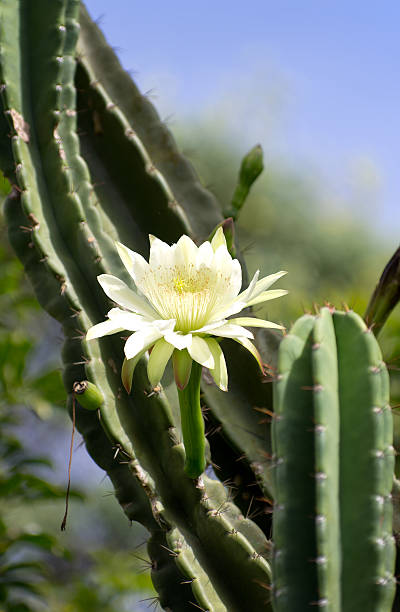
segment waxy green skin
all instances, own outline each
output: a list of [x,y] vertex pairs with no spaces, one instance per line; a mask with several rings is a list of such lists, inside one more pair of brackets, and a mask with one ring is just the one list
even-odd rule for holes
[[324,307],[319,316],[306,315],[300,319],[281,343],[278,362],[278,379],[275,385],[275,414],[273,430],[275,468],[274,561],[274,611],[311,610],[317,607],[328,612],[386,612],[390,610],[395,591],[394,567],[395,547],[392,532],[392,504],[391,493],[394,469],[393,430],[391,410],[389,406],[389,379],[377,341],[360,317],[353,312],[333,312]]
[[[184,473],[185,456],[176,411],[177,402],[169,403],[170,388],[154,392],[147,379],[145,362],[140,363],[135,371],[132,393],[129,397],[121,387],[120,376],[124,345],[118,337],[85,342],[85,330],[102,320],[111,306],[97,282],[97,274],[110,273],[129,281],[113,245],[117,239],[146,256],[148,232],[155,233],[164,241],[176,241],[182,233],[205,239],[222,219],[214,198],[201,186],[191,166],[177,150],[172,138],[145,97],[141,96],[84,10],[79,18],[79,3],[73,0],[5,0],[0,4],[1,48],[1,94],[0,133],[5,135],[0,147],[0,164],[14,186],[5,206],[11,242],[23,262],[42,306],[62,324],[65,336],[63,376],[71,411],[73,382],[88,380],[97,387],[104,401],[99,410],[90,411],[76,405],[76,421],[91,456],[107,472],[114,485],[116,495],[129,519],[140,521],[150,532],[149,551],[154,562],[151,576],[160,593],[160,603],[165,609],[182,610],[193,609],[192,602],[206,610],[270,609],[266,588],[272,579],[267,558],[269,547],[267,536],[233,504],[222,484],[205,476],[195,481]],[[80,30],[78,73],[74,51]]]

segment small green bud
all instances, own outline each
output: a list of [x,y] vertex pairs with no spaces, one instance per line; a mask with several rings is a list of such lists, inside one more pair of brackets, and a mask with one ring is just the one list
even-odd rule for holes
[[86,380],[78,382],[74,382],[72,389],[75,396],[81,406],[86,409],[91,410],[96,410],[101,407],[104,401],[103,395],[97,387],[92,383]]
[[263,151],[261,145],[258,144],[249,151],[242,161],[239,173],[238,183],[232,198],[231,208],[224,210],[224,217],[231,217],[236,220],[243,205],[247,197],[251,187],[262,171],[264,167],[263,162]]
[[263,151],[261,145],[258,144],[249,151],[242,161],[239,176],[239,181],[244,184],[248,185],[250,187],[260,174],[264,168],[263,163]]

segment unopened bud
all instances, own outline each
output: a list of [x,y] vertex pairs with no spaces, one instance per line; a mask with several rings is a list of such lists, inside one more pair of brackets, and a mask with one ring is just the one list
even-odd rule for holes
[[74,382],[72,389],[80,405],[84,408],[90,410],[96,410],[103,404],[104,400],[103,396],[99,389],[92,383],[86,380],[78,382]]
[[258,144],[250,150],[244,158],[243,158],[239,172],[239,180],[233,195],[231,204],[231,208],[224,211],[224,217],[231,217],[236,220],[243,205],[247,197],[251,187],[262,171],[264,167],[263,162],[263,151],[261,145]]

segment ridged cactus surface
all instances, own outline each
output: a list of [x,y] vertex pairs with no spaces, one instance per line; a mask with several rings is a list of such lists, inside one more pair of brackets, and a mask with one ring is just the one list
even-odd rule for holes
[[[150,531],[149,552],[153,561],[152,577],[164,609],[187,610],[196,605],[207,611],[270,610],[269,542],[264,532],[239,509],[222,483],[206,476],[193,481],[183,473],[184,453],[176,412],[176,393],[171,384],[154,391],[148,383],[145,362],[139,364],[134,375],[133,392],[129,397],[121,386],[122,341],[111,337],[88,343],[85,338],[86,329],[102,320],[110,305],[95,279],[103,272],[127,279],[113,244],[117,239],[145,255],[149,231],[170,242],[185,233],[203,240],[222,219],[214,199],[201,186],[191,166],[179,155],[172,138],[145,97],[141,96],[86,13],[82,12],[77,73],[76,68],[76,47],[79,30],[79,3],[74,0],[4,0],[0,7],[1,68],[0,162],[13,187],[5,207],[10,239],[31,280],[41,305],[64,326],[65,342],[63,350],[64,378],[71,408],[73,383],[87,379],[98,387],[105,401],[94,413],[77,405],[77,426],[93,459],[107,472],[115,487],[116,495],[129,519],[140,521]],[[257,452],[263,461],[264,440],[270,436],[265,426],[256,427],[260,418],[252,405],[250,412],[243,388],[241,394],[234,389],[235,406],[243,433],[248,419],[251,425],[247,440],[258,440],[251,458],[244,457],[248,482],[257,480],[252,468]],[[240,455],[240,431],[233,434],[223,428],[212,440],[216,449],[229,442]],[[234,479],[233,460],[220,467]],[[259,374],[251,375],[256,389],[264,389]],[[246,363],[239,346],[235,359]]]
[[392,490],[394,461],[392,413],[389,404],[389,378],[377,341],[360,317],[352,311],[338,313],[324,307],[318,316],[304,315],[280,344],[273,433],[275,467],[274,550],[274,610],[281,612],[319,609],[331,612],[389,612],[395,591],[394,567],[395,547],[392,532]]

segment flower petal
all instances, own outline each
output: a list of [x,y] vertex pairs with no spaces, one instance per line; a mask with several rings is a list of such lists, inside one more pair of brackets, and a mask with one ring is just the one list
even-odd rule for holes
[[279,271],[279,272],[269,275],[257,281],[257,282],[252,293],[248,299],[251,300],[255,298],[277,281],[278,279],[287,274],[287,271]]
[[169,330],[163,334],[165,340],[179,350],[186,349],[191,345],[192,341],[192,334],[183,334],[179,332],[175,332],[171,330]]
[[188,383],[191,371],[192,365],[192,360],[187,350],[174,350],[172,355],[174,375],[176,384],[180,389],[184,389]]
[[214,359],[214,368],[210,369],[211,374],[218,387],[223,391],[228,391],[228,377],[225,358],[222,350],[219,344],[214,338],[208,338],[204,341],[206,341]]
[[139,296],[134,292],[121,280],[114,276],[106,274],[101,274],[97,279],[106,295],[112,300],[124,307],[130,310],[152,319],[158,316],[146,299]]
[[186,266],[189,264],[195,264],[198,250],[198,248],[192,240],[186,235],[182,235],[178,241],[176,245],[175,255],[175,263],[178,267],[182,266]]
[[147,371],[150,384],[154,387],[156,386],[163,376],[165,368],[173,352],[174,348],[172,345],[161,338],[155,344],[150,354],[147,367]]
[[122,329],[132,331],[137,331],[147,325],[149,325],[149,321],[142,316],[134,313],[125,311],[118,308],[113,308],[108,312],[107,317],[115,323],[120,325]]
[[87,331],[86,336],[86,340],[90,340],[123,331],[125,328],[120,326],[116,321],[107,320],[107,321],[102,322],[93,326]]
[[125,344],[124,351],[127,359],[131,359],[135,357],[138,353],[142,352],[157,341],[161,337],[163,336],[163,333],[155,327],[150,326],[134,333],[129,337]]
[[257,297],[253,298],[249,301],[247,303],[248,306],[252,306],[269,300],[275,299],[288,294],[287,290],[280,289],[276,290],[262,291]]
[[257,270],[254,275],[247,289],[240,293],[237,297],[238,301],[247,303],[247,301],[252,298],[251,297],[258,279],[259,275],[259,270]]
[[285,327],[270,321],[252,317],[241,317],[237,318],[228,320],[233,324],[252,327],[256,327],[276,329],[280,329],[284,330]]
[[224,277],[231,278],[232,268],[232,264],[233,260],[227,249],[226,245],[221,245],[215,252],[212,264],[213,270],[220,274]]
[[225,319],[230,316],[238,313],[242,311],[247,305],[247,301],[237,301],[236,298],[233,302],[226,304],[222,307],[213,312],[213,318],[221,318]]
[[226,323],[227,323],[227,319],[220,319],[218,320],[213,322],[195,330],[191,333],[195,334],[202,333],[206,333],[213,329],[220,327]]
[[150,266],[153,270],[159,266],[163,266],[168,265],[172,257],[173,253],[171,246],[157,238],[151,235],[149,237],[151,246],[150,249],[150,253],[149,262]]
[[224,245],[226,248],[226,241],[222,226],[221,228],[220,226],[215,233],[211,241],[211,245],[213,249],[214,253],[218,248],[219,246]]
[[230,298],[233,299],[237,297],[240,291],[242,283],[242,271],[240,263],[236,258],[232,262],[231,276],[230,281]]
[[214,252],[210,243],[209,242],[205,242],[200,245],[197,252],[196,261],[196,268],[198,269],[202,266],[210,267],[213,259]]
[[135,282],[136,286],[140,289],[142,280],[148,273],[150,268],[148,262],[139,254],[133,251],[124,245],[118,242],[116,242],[117,249],[120,257],[127,270],[132,277]]
[[263,375],[265,374],[264,369],[264,368],[261,356],[255,345],[246,338],[233,338],[234,340],[240,344],[245,348],[253,355],[257,362],[260,368]]
[[193,360],[194,360],[201,365],[207,367],[211,369],[215,367],[214,360],[213,356],[206,340],[198,336],[193,336],[192,342],[191,346],[188,347],[188,351]]
[[238,325],[228,323],[218,328],[214,328],[206,333],[222,337],[226,337],[235,339],[236,338],[248,338],[253,339],[254,337],[252,333],[248,330]]

